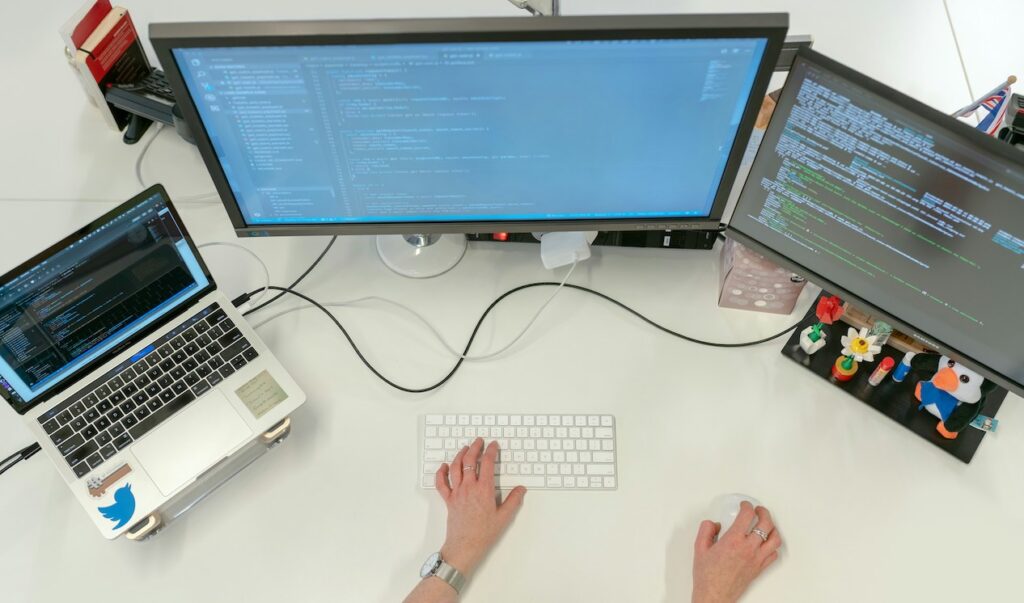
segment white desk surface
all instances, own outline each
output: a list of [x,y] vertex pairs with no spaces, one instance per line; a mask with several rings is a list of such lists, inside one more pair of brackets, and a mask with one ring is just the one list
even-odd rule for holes
[[[618,417],[620,488],[612,493],[532,492],[512,529],[473,580],[466,601],[687,601],[695,530],[713,496],[734,490],[757,496],[774,510],[786,540],[785,556],[749,593],[748,601],[903,601],[1016,600],[1024,589],[1017,578],[1024,521],[1022,404],[1012,395],[1000,411],[1001,431],[985,441],[971,465],[964,465],[780,356],[781,341],[739,351],[702,348],[664,336],[597,298],[566,290],[523,341],[498,361],[468,364],[440,391],[418,397],[393,391],[371,376],[324,317],[310,311],[286,316],[260,329],[264,338],[307,391],[310,400],[295,416],[294,435],[150,543],[106,542],[95,531],[44,456],[21,465],[0,478],[0,578],[4,601],[94,600],[99,601],[399,601],[415,582],[420,562],[442,542],[444,510],[435,493],[418,489],[418,415],[429,412],[604,412]],[[63,61],[56,29],[79,1],[0,4],[0,48],[28,96],[9,90],[1,102],[0,272],[139,190],[131,170],[138,148],[127,147],[92,114]],[[794,33],[813,33],[818,48],[945,110],[964,104],[969,97],[940,0],[837,2],[729,2],[729,10],[790,10]],[[377,260],[371,238],[343,238],[302,289],[322,301],[381,295],[414,305],[455,341],[463,341],[489,300],[514,285],[553,277],[542,269],[535,246],[472,246],[462,263],[446,276],[422,282],[397,277]],[[723,340],[749,339],[779,330],[796,319],[716,308],[717,253],[598,248],[571,281],[609,293],[685,333]],[[500,0],[346,2],[261,3],[139,0],[130,6],[142,31],[150,20],[517,14]],[[369,306],[337,311],[371,360],[402,383],[424,384],[445,373],[451,362],[418,324],[383,307]],[[152,148],[145,172],[179,196],[212,190],[197,152],[166,131]],[[969,68],[982,70],[975,91],[1017,68],[971,20],[966,1],[950,0]],[[291,281],[326,243],[325,238],[243,241],[266,260],[276,283]],[[480,334],[480,350],[498,345],[518,329],[548,293],[533,289],[500,306]],[[214,248],[203,254],[228,295],[260,285],[260,268],[237,250]],[[197,241],[235,240],[219,203],[183,205],[184,220]],[[30,439],[17,414],[1,411],[0,451],[13,450]],[[717,2],[628,2],[637,11],[723,10]],[[624,12],[625,2],[575,0],[564,4],[567,13]],[[995,21],[1013,23],[1008,0]]]

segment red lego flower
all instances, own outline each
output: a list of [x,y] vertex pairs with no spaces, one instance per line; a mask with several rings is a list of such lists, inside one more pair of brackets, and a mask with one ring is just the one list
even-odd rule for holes
[[844,312],[841,300],[835,296],[820,298],[816,308],[816,314],[820,322],[826,324],[832,324],[840,318]]

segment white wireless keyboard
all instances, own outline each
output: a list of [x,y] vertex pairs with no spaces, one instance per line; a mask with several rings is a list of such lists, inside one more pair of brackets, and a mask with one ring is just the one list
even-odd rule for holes
[[458,451],[479,436],[487,442],[498,441],[500,456],[495,472],[497,488],[510,489],[520,485],[533,489],[574,490],[614,490],[617,486],[615,419],[609,415],[552,415],[433,414],[422,417],[421,425],[422,445],[420,482],[423,488],[434,488],[436,471],[442,462],[451,462]]

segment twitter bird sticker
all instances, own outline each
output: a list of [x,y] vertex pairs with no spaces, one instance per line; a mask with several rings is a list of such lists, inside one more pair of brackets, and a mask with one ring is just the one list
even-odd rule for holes
[[135,497],[131,490],[131,484],[127,484],[116,490],[114,497],[114,504],[104,507],[97,508],[98,510],[105,518],[115,522],[113,530],[119,529],[125,526],[131,519],[135,512],[136,504]]

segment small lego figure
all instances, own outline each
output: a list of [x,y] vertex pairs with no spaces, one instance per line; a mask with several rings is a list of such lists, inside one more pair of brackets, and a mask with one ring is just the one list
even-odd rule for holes
[[837,296],[823,297],[819,299],[815,312],[819,322],[804,329],[800,334],[799,345],[809,355],[814,354],[826,345],[827,335],[824,325],[831,325],[841,317],[844,312],[841,300]]

